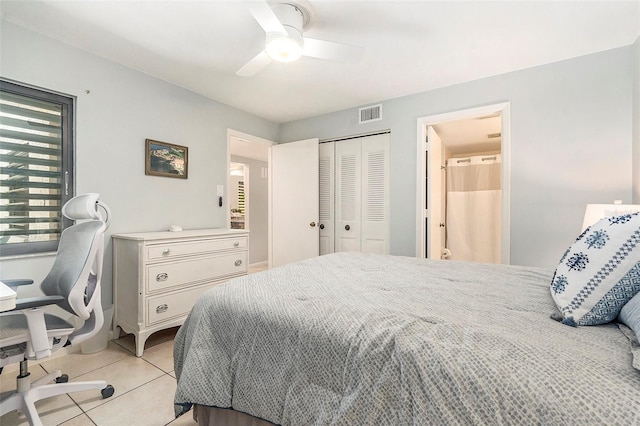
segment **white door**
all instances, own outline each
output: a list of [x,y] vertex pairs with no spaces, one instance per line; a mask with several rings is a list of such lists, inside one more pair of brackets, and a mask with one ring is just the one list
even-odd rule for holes
[[390,250],[389,225],[389,160],[388,149],[389,134],[384,134],[361,138],[362,168],[362,220],[361,251],[368,253],[388,254]]
[[319,251],[320,255],[328,254],[334,252],[334,208],[335,176],[334,172],[335,162],[335,142],[329,142],[320,144],[319,151],[319,225]]
[[389,134],[383,134],[336,142],[335,147],[335,251],[356,251],[385,254],[390,252],[389,224]]
[[319,195],[319,181],[318,138],[301,141],[274,145],[271,150],[271,183],[272,187],[270,204],[272,215],[271,244],[271,267],[279,266],[289,263],[317,256],[319,252],[319,240],[318,229],[319,209],[318,205]]
[[442,213],[443,209],[443,193],[442,189],[443,185],[442,168],[442,142],[432,126],[428,126],[427,133],[427,142],[428,158],[427,170],[428,192],[427,196],[428,224],[427,257],[433,259],[440,259],[444,245],[444,218]]
[[335,151],[336,164],[335,171],[336,202],[335,235],[335,251],[361,251],[361,193],[362,189],[361,162],[361,140],[359,138],[336,142]]

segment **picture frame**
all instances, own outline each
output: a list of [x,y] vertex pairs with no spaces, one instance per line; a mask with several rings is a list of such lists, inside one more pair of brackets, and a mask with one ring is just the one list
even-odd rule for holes
[[184,179],[188,179],[188,147],[150,139],[146,139],[145,142],[145,175],[158,176]]

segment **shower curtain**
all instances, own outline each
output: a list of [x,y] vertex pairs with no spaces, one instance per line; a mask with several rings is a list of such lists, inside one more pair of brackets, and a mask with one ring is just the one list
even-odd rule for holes
[[500,155],[487,155],[462,158],[450,158],[447,162],[446,234],[447,246],[451,253],[450,260],[457,260],[496,263],[501,263],[501,166]]

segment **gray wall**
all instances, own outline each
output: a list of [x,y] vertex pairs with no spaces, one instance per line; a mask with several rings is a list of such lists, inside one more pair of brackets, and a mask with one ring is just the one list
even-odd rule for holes
[[634,79],[633,110],[633,204],[640,204],[640,36],[632,46],[633,52]]
[[554,268],[567,246],[573,242],[579,232],[586,203],[608,203],[616,199],[632,202],[632,98],[633,86],[632,47],[626,47],[404,97],[383,101],[383,120],[365,125],[357,125],[357,108],[284,124],[280,127],[280,141],[286,142],[313,137],[325,139],[386,129],[391,129],[390,154],[391,202],[391,254],[415,256],[416,176],[417,118],[507,101],[511,104],[511,263]]
[[[180,224],[185,228],[226,227],[226,204],[221,208],[216,205],[215,185],[226,183],[226,129],[230,128],[271,140],[291,141],[313,137],[324,139],[391,128],[391,253],[399,255],[415,255],[416,167],[416,120],[421,117],[506,101],[511,102],[511,223],[511,259],[514,264],[553,266],[578,233],[586,203],[607,203],[618,198],[630,203],[640,164],[638,120],[632,120],[633,109],[638,116],[638,72],[639,42],[627,47],[382,102],[384,121],[358,126],[356,108],[285,124],[280,126],[3,21],[0,27],[0,76],[77,97],[76,136],[77,192],[99,192],[115,213],[110,233],[166,229],[171,224]],[[189,146],[189,180],[144,176],[144,141],[146,137]],[[0,277],[30,277],[41,281],[51,265],[52,256],[1,260]],[[108,244],[102,293],[105,306],[112,301],[111,248]]]
[[[45,37],[2,20],[0,28],[0,73],[2,77],[77,97],[76,108],[76,193],[99,192],[112,211],[114,217],[108,234],[168,229],[171,224],[180,224],[185,229],[225,227],[227,206],[218,207],[215,189],[217,184],[225,185],[227,172],[227,127],[270,140],[278,140],[278,125],[256,117],[141,73]],[[189,175],[187,180],[148,176],[144,175],[144,150],[146,137],[189,147]],[[38,281],[42,279],[52,264],[52,255],[32,258],[2,259],[0,278],[30,277]],[[105,275],[103,279],[103,305],[108,306],[112,302],[111,261],[112,246],[109,242],[105,264]]]
[[231,162],[243,163],[249,167],[249,218],[250,222],[248,228],[250,232],[249,237],[249,263],[254,264],[268,261],[268,179],[261,177],[261,167],[268,168],[268,163],[261,161],[239,156],[231,156]]

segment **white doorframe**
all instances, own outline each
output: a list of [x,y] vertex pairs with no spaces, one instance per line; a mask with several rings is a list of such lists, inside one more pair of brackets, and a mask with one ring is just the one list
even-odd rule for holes
[[[270,176],[271,164],[271,147],[277,143],[269,140],[228,128],[227,131],[227,169],[226,178],[227,198],[229,194],[229,174],[231,159],[231,142],[234,138],[241,141],[254,144],[258,144],[262,147],[266,147],[268,151],[267,158],[267,166],[269,171],[268,176]],[[268,252],[268,263],[271,264],[271,244],[272,216],[271,205],[269,202],[268,209],[268,236],[267,240]],[[226,224],[230,229],[231,223],[231,213],[229,208],[227,208],[226,217]],[[270,177],[268,180],[268,199],[271,200],[272,183]]]
[[416,257],[425,258],[425,211],[424,207],[426,202],[425,159],[427,127],[439,123],[498,113],[501,113],[501,131],[502,191],[501,212],[502,216],[501,235],[501,263],[510,264],[510,147],[510,101],[496,104],[422,117],[417,119],[417,165],[416,186],[417,190],[416,211]]

